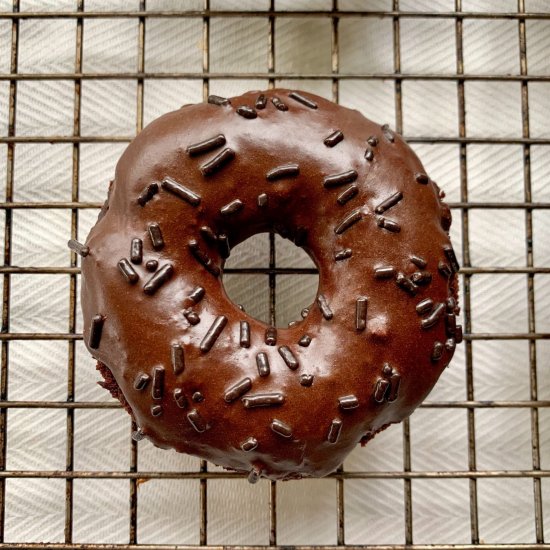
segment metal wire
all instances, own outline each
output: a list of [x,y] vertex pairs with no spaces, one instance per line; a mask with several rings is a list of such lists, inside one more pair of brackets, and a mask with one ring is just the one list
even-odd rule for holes
[[[465,550],[485,549],[520,550],[535,547],[530,544],[484,544],[480,542],[477,479],[532,479],[533,487],[535,533],[538,548],[550,548],[544,541],[543,509],[541,479],[550,477],[550,470],[541,469],[539,426],[539,409],[550,409],[550,400],[538,400],[536,340],[550,340],[550,334],[536,331],[534,278],[536,274],[550,273],[550,268],[533,265],[533,210],[550,210],[550,202],[532,202],[531,181],[531,145],[550,145],[550,139],[530,137],[528,83],[533,82],[550,82],[550,75],[528,75],[526,36],[526,20],[550,20],[550,13],[525,13],[525,0],[518,0],[517,12],[463,12],[461,0],[455,0],[454,12],[421,12],[399,11],[399,0],[393,0],[391,10],[371,12],[339,10],[338,0],[332,0],[331,10],[321,11],[277,11],[273,0],[266,11],[234,11],[210,10],[210,0],[203,0],[203,9],[191,11],[146,11],[146,0],[140,0],[139,11],[84,12],[84,0],[76,0],[74,12],[20,12],[20,0],[13,0],[12,12],[0,13],[0,20],[11,20],[10,73],[0,74],[0,81],[9,81],[8,132],[0,140],[7,148],[5,201],[0,204],[5,213],[4,264],[0,269],[3,283],[0,389],[0,548],[127,549],[138,547],[138,480],[155,479],[199,479],[200,545],[208,545],[208,480],[241,478],[238,474],[209,470],[204,460],[195,472],[138,472],[138,444],[130,438],[130,465],[128,471],[74,471],[74,410],[79,409],[119,409],[119,402],[75,402],[75,345],[83,336],[76,332],[77,278],[80,272],[75,253],[71,254],[70,266],[40,267],[12,266],[12,218],[15,209],[63,209],[71,212],[71,238],[77,238],[78,219],[81,209],[98,209],[101,203],[79,201],[80,149],[82,143],[128,143],[134,136],[81,136],[81,89],[83,80],[127,79],[137,81],[136,134],[142,130],[144,119],[144,84],[146,80],[163,79],[201,80],[204,99],[209,95],[210,79],[266,79],[272,89],[278,80],[330,80],[333,100],[338,102],[342,80],[393,80],[395,96],[395,127],[401,134],[403,129],[402,82],[406,80],[432,80],[456,82],[458,95],[458,127],[456,137],[405,136],[410,143],[452,143],[458,145],[460,156],[460,201],[449,205],[459,211],[463,237],[462,304],[465,316],[466,399],[461,401],[427,401],[420,406],[425,409],[467,409],[468,469],[448,471],[412,471],[409,421],[403,423],[403,471],[348,472],[341,468],[328,477],[336,480],[337,544],[333,549],[364,548],[345,545],[345,482],[360,479],[396,479],[404,482],[405,545],[369,545],[370,549],[393,550],[400,548],[433,550],[434,546],[414,544],[412,479],[467,479],[469,484],[471,544],[437,545],[442,549]],[[6,479],[51,478],[65,480],[64,544],[4,543]],[[65,469],[60,471],[6,470],[7,413],[8,409],[65,409],[67,441]],[[128,544],[73,544],[73,479],[128,479],[130,506]],[[18,401],[9,399],[8,386],[10,342],[19,340],[64,340],[68,345],[67,401]],[[70,277],[67,333],[13,333],[10,328],[11,277],[20,274],[65,274]],[[504,408],[529,409],[531,427],[532,470],[477,470],[476,458],[475,410]],[[476,399],[474,391],[472,342],[478,340],[527,340],[529,345],[530,400],[481,401]],[[14,149],[21,143],[72,143],[72,175],[71,200],[64,202],[14,202]],[[471,280],[474,275],[490,273],[526,275],[528,327],[527,333],[472,333],[471,312]],[[467,147],[471,144],[517,144],[523,147],[524,202],[468,202]],[[472,266],[470,258],[469,211],[479,209],[519,209],[525,212],[526,242],[526,267]],[[17,136],[15,130],[18,81],[74,80],[74,109],[73,132],[71,136]],[[210,22],[212,17],[268,18],[268,44],[266,72],[240,73],[210,71]],[[467,81],[519,82],[521,86],[522,136],[513,138],[467,136],[465,119],[465,85]],[[203,71],[160,73],[145,72],[146,28],[148,18],[202,18]],[[275,64],[276,18],[329,18],[331,22],[331,72],[311,74],[277,73]],[[19,23],[29,19],[76,19],[76,41],[74,73],[18,73]],[[456,38],[456,74],[403,74],[401,68],[400,21],[406,18],[450,19],[454,21]],[[464,73],[463,44],[463,22],[468,19],[493,19],[518,21],[520,75]],[[339,20],[349,18],[391,18],[393,38],[393,73],[344,73],[340,71],[339,38]],[[82,73],[84,19],[138,19],[137,72]],[[267,275],[269,283],[269,321],[276,325],[276,283],[279,275],[304,275],[317,273],[316,269],[276,267],[276,235],[269,233],[269,268],[228,268],[226,273]],[[271,481],[269,492],[269,546],[277,547],[277,484]],[[190,546],[158,545],[139,545],[143,549],[168,550],[194,548]],[[314,546],[295,546],[296,550],[315,550]],[[232,546],[236,550],[250,550],[254,547]]]

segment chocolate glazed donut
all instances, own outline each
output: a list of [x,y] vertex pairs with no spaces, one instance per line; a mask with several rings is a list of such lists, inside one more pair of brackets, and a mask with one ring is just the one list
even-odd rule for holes
[[[452,216],[438,188],[404,140],[388,128],[369,121],[359,113],[308,93],[278,89],[227,99],[211,95],[207,103],[187,106],[154,120],[132,142],[119,160],[107,201],[85,244],[69,243],[82,257],[82,301],[85,342],[105,378],[104,386],[122,401],[139,426],[134,438],[147,437],[157,446],[191,454],[236,471],[248,472],[251,482],[259,478],[284,479],[328,475],[359,442],[366,442],[380,430],[407,417],[427,395],[450,360],[463,332],[456,324],[458,265],[448,235]],[[224,261],[233,247],[254,234],[274,230],[306,250],[319,269],[319,289],[314,303],[299,322],[286,329],[270,327],[246,314],[226,296],[221,279]]]

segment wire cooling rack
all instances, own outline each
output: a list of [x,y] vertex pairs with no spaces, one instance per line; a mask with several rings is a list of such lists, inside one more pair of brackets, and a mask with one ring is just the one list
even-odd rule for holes
[[[5,178],[4,217],[4,246],[0,400],[0,548],[186,548],[194,545],[243,548],[257,546],[313,548],[321,543],[330,547],[409,548],[499,549],[549,548],[550,525],[550,372],[548,339],[548,315],[536,304],[541,295],[548,296],[549,253],[536,257],[538,240],[548,244],[550,236],[533,230],[550,209],[548,170],[534,197],[533,180],[550,154],[550,132],[532,136],[531,128],[550,127],[550,115],[533,113],[530,95],[542,91],[550,99],[550,41],[529,42],[529,25],[541,25],[550,36],[550,3],[543,0],[494,2],[475,0],[410,1],[406,0],[317,0],[310,3],[268,0],[245,10],[243,2],[204,0],[182,3],[145,0],[123,3],[80,0],[56,2],[15,0],[0,2],[0,21],[6,40],[0,43],[0,130],[0,175]],[[156,461],[145,460],[146,448],[130,439],[130,425],[124,428],[127,468],[80,467],[77,455],[81,439],[76,416],[86,411],[92,420],[110,412],[129,422],[117,402],[90,398],[78,389],[77,369],[93,370],[93,361],[78,365],[83,351],[78,317],[79,260],[60,245],[47,264],[32,261],[33,242],[27,243],[31,262],[20,262],[15,256],[33,221],[21,222],[20,213],[61,212],[69,226],[63,237],[83,239],[98,210],[104,189],[92,201],[85,173],[91,162],[88,147],[97,146],[110,163],[152,116],[162,112],[163,85],[171,81],[189,84],[194,102],[213,92],[279,85],[318,90],[339,102],[345,84],[377,84],[393,98],[385,112],[394,115],[393,126],[418,150],[450,151],[458,185],[450,201],[454,216],[455,244],[462,256],[460,283],[465,342],[451,368],[462,373],[462,397],[437,400],[437,392],[406,422],[383,433],[363,451],[382,457],[382,467],[369,468],[362,459],[345,465],[323,482],[333,484],[329,494],[332,510],[319,514],[314,501],[326,497],[325,486],[261,481],[260,509],[249,511],[240,531],[215,515],[239,513],[230,508],[246,508],[250,492],[231,500],[231,489],[220,497],[215,488],[220,480],[240,481],[241,477],[195,460],[171,471],[155,467]],[[277,262],[285,254],[284,243],[272,234],[254,249],[265,263],[251,264],[249,256],[237,254],[224,280],[230,294],[246,296],[237,282],[240,277],[251,277],[265,295],[263,305],[252,304],[252,313],[276,325],[283,290],[316,292],[316,271],[308,262]],[[520,133],[499,135],[489,123],[472,137],[466,123],[468,86],[481,82],[497,91],[511,85],[519,87]],[[456,113],[456,125],[410,136],[404,127],[405,88],[416,83],[455,88],[457,103],[448,107]],[[508,262],[514,242],[503,245],[503,261],[483,267],[471,261],[475,211],[522,219],[521,262]],[[413,467],[416,446],[410,430],[417,415],[466,414],[462,440],[442,450],[450,467]],[[191,21],[202,53],[197,65],[187,69],[150,70],[147,65],[148,46],[153,49],[153,29],[167,21]],[[474,286],[485,275],[498,287],[488,300],[496,300],[512,278],[527,286],[520,313],[526,318],[526,330],[474,330],[471,311],[485,302],[487,296]],[[284,26],[298,21],[321,22],[330,57],[326,70],[311,72],[301,64],[278,67],[277,42]],[[109,24],[121,34],[130,27],[137,33],[134,71],[83,69],[87,28]],[[21,342],[47,348],[59,341],[67,345],[66,374],[61,364],[54,398],[28,400],[14,385],[20,371],[30,364],[41,384],[39,369],[48,359],[20,353]],[[88,86],[97,93],[121,82],[132,90],[124,97],[127,133],[84,131],[83,87]],[[471,158],[485,147],[515,146],[516,155],[501,157],[506,168],[519,175],[521,191],[512,202],[497,186],[487,195],[471,192],[472,169],[484,165]],[[212,45],[223,27],[243,20],[250,26],[262,21],[268,31],[255,47],[266,68],[257,70],[254,60],[235,65],[230,62],[240,49],[239,36],[229,47],[228,70],[213,61]],[[351,43],[347,32],[352,22],[372,32],[379,25],[392,50],[386,69],[371,71],[347,65],[341,51]],[[488,21],[506,25],[513,38],[502,38],[490,69],[465,71],[465,35],[467,26]],[[53,193],[32,178],[39,172],[39,160],[24,151],[28,145],[65,145],[71,200],[52,200]],[[40,102],[50,83],[62,81],[73,109],[66,135],[35,130],[48,124],[47,116],[19,132],[29,121],[25,110],[32,101]],[[441,22],[451,31],[453,58],[449,71],[406,70],[403,59]],[[23,64],[24,27],[34,22],[40,48],[48,49],[52,33],[64,33],[71,46],[70,68],[52,72],[48,66]],[[30,316],[47,317],[54,302],[68,302],[63,331],[20,331],[22,310],[14,295],[22,277],[27,277]],[[155,482],[193,482],[193,501],[167,505],[168,517],[154,516],[160,501],[147,502],[145,488]],[[41,425],[41,416],[58,409],[64,435],[62,460],[55,468],[39,467],[43,443],[51,426]],[[501,462],[478,464],[486,449],[496,444],[486,423],[507,424],[509,412],[522,414],[523,423],[512,422]],[[113,504],[97,496],[86,502],[80,483],[117,483]],[[496,374],[488,382],[475,377],[481,361],[474,348],[484,342]],[[80,515],[96,508],[111,509],[113,515],[83,528]],[[307,509],[296,510],[285,495],[292,486],[308,494]],[[190,538],[167,538],[166,531],[177,529],[178,517],[194,526]],[[10,436],[20,412],[28,415],[29,438]],[[504,455],[515,444],[528,460],[521,468],[511,466]],[[293,44],[295,59],[306,57],[311,36],[304,35]],[[525,346],[521,363],[508,364],[504,355],[514,345]],[[496,391],[509,369],[508,385],[525,387],[525,395]],[[435,518],[446,505],[456,520],[447,530]],[[438,454],[438,426],[432,425],[426,454]],[[57,533],[51,535],[50,507],[62,511]],[[57,276],[55,290],[41,291],[42,276]],[[424,31],[410,42],[403,28],[422,24]],[[24,482],[44,482],[41,493],[25,493]],[[162,105],[147,109],[147,85]],[[27,467],[10,468],[24,446]],[[263,535],[250,541],[246,535],[259,520]],[[97,452],[108,462],[109,433]],[[486,107],[497,116],[507,105],[492,105],[489,94]],[[149,534],[140,527],[147,517],[158,525]],[[430,483],[427,502],[417,500],[423,484]],[[504,57],[516,58],[518,71],[508,70]],[[464,450],[464,468],[451,457]],[[19,168],[31,181],[18,176],[17,155],[24,157]],[[312,530],[333,533],[321,541]],[[438,57],[438,43],[431,38],[432,55]],[[484,494],[489,483],[496,484],[488,499]],[[522,527],[519,535],[509,535],[515,524]],[[452,495],[459,495],[464,506],[457,507]],[[539,71],[529,72],[531,56]]]

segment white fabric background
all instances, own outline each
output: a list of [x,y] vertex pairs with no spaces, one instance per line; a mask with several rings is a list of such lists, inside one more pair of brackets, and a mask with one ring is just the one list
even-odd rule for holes
[[[269,528],[268,481],[251,486],[244,480],[208,481],[208,543],[213,544],[267,544]],[[139,485],[138,540],[143,543],[199,543],[199,481],[150,480]],[[373,479],[345,481],[346,543],[404,543],[404,481]],[[283,544],[336,544],[336,483],[333,479],[278,483],[278,543]],[[8,479],[6,487],[6,542],[63,541],[64,481],[52,479]],[[466,543],[470,541],[468,480],[462,479],[420,480],[412,481],[414,543]],[[64,410],[8,410],[7,469],[53,470],[65,468],[66,414]],[[534,542],[533,485],[531,479],[487,479],[478,481],[480,536],[487,543]],[[74,483],[74,542],[127,543],[129,482],[76,479]],[[419,409],[411,419],[412,466],[414,470],[468,470],[466,409]],[[9,398],[15,400],[65,400],[68,352],[64,341],[15,341],[10,344]],[[64,275],[13,275],[9,318],[12,332],[67,332],[70,278]],[[76,410],[75,415],[75,470],[127,470],[130,464],[130,419],[123,410]],[[18,144],[15,149],[14,201],[70,201],[72,146],[63,144]],[[475,398],[489,400],[529,400],[528,341],[474,341],[473,346]],[[531,469],[529,409],[475,410],[478,469]],[[475,275],[471,280],[473,332],[527,332],[527,277],[521,275]],[[70,213],[62,210],[13,210],[13,266],[67,266]],[[470,210],[471,261],[474,266],[525,266],[525,217],[522,209],[484,210]],[[17,135],[71,135],[73,123],[74,85],[70,80],[20,81],[17,86]],[[471,201],[524,201],[521,145],[468,145],[468,195]],[[521,137],[520,83],[469,81],[465,84],[468,136]],[[330,18],[277,19],[274,62],[277,70],[309,74],[330,72]],[[268,19],[211,19],[211,71],[265,71],[267,64]],[[202,19],[151,19],[146,22],[145,67],[148,72],[201,71]],[[82,135],[130,135],[135,132],[136,84],[134,80],[85,80],[82,84]],[[404,133],[410,136],[457,136],[457,85],[451,81],[407,81],[403,83]],[[74,71],[76,20],[30,20],[20,21],[19,72],[61,73]],[[415,73],[456,72],[454,19],[402,19],[401,24],[402,71]],[[519,73],[517,20],[465,20],[464,25],[464,64],[467,73]],[[138,19],[85,19],[83,68],[84,72],[136,71]],[[347,18],[340,21],[340,69],[344,72],[392,72],[392,19]],[[378,121],[395,124],[393,81],[342,80],[339,101]],[[80,201],[102,201],[123,144],[81,144]],[[402,427],[396,425],[350,455],[343,467],[350,471],[399,471],[403,469]],[[202,82],[194,80],[145,80],[144,113],[146,123],[165,112],[202,99]],[[455,144],[414,145],[432,177],[444,188],[450,201],[459,201],[459,147]],[[278,321],[282,325],[296,317],[315,295],[316,276],[285,276],[277,281]],[[223,280],[235,301],[245,303],[249,312],[266,320],[268,313],[266,276],[228,276]],[[550,74],[550,21],[527,21],[529,73]],[[139,470],[190,471],[198,469],[198,459],[155,449],[148,441],[139,442]],[[81,342],[76,343],[76,399],[84,401],[108,401],[110,396],[95,384],[99,376]],[[550,138],[550,83],[529,83],[531,136]],[[435,400],[462,400],[466,398],[464,346],[459,347],[453,362],[429,398]],[[533,201],[550,201],[550,146],[532,146]],[[535,266],[550,266],[550,217],[547,209],[533,212]],[[267,266],[267,237],[259,236],[234,252],[230,265]],[[536,330],[550,333],[550,275],[536,275]],[[537,341],[539,398],[550,399],[550,341]],[[211,80],[211,92],[226,95],[268,86],[265,80]],[[550,469],[550,410],[540,409],[541,466]],[[21,0],[21,10],[74,10],[75,0]],[[516,0],[463,0],[464,10],[516,10]],[[278,238],[277,263],[282,266],[310,265],[309,260]],[[9,73],[11,22],[0,19],[0,72]],[[453,10],[453,0],[400,0],[402,10]],[[211,0],[212,9],[267,9],[267,0]],[[278,9],[330,9],[330,0],[277,0]],[[138,1],[86,0],[86,10],[138,9]],[[340,0],[340,9],[389,9],[389,0]],[[148,9],[201,9],[201,0],[184,2],[148,0]],[[0,81],[0,136],[7,133],[9,82]],[[301,80],[300,87],[330,97],[330,81]],[[79,210],[79,237],[84,239],[98,212]],[[550,479],[543,480],[546,539],[550,539]],[[456,211],[452,234],[456,251],[461,255],[460,211]],[[526,0],[527,10],[550,11],[550,1]],[[6,146],[0,144],[0,181],[5,181]],[[0,10],[10,11],[11,1],[0,0]],[[0,217],[0,239],[3,244],[4,212]]]

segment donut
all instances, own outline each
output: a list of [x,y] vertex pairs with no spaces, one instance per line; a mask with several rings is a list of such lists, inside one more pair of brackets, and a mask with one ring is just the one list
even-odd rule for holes
[[[458,263],[449,238],[451,215],[443,195],[406,142],[387,126],[372,122],[359,113],[307,92],[276,89],[229,98],[210,95],[206,103],[187,105],[150,123],[129,145],[118,162],[106,201],[84,244],[72,240],[69,247],[82,256],[81,300],[83,316],[83,339],[104,378],[102,385],[121,401],[136,423],[135,440],[147,438],[156,446],[194,455],[248,476],[251,483],[263,476],[274,480],[324,476],[334,471],[358,443],[364,444],[389,425],[404,420],[424,400],[451,359],[463,332],[458,322]],[[273,230],[305,250],[319,269],[319,285],[315,300],[289,328],[272,327],[252,317],[228,298],[222,283],[223,265],[233,247],[256,234]]]

